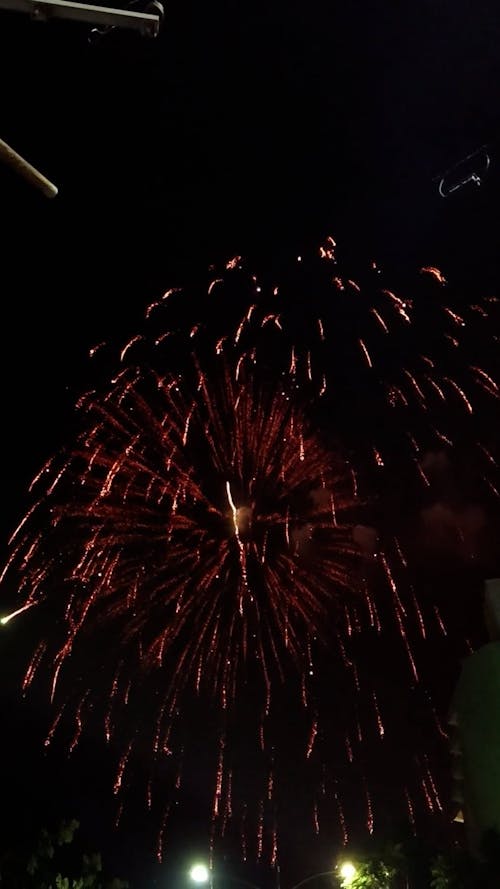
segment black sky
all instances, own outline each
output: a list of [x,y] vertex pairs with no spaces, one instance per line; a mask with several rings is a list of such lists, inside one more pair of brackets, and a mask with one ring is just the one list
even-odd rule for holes
[[5,327],[16,354],[5,353],[4,379],[10,378],[5,397],[13,412],[5,464],[12,478],[14,457],[25,450],[35,409],[37,435],[55,423],[63,394],[90,343],[133,325],[146,298],[183,278],[184,269],[235,253],[269,252],[315,242],[331,231],[344,248],[394,263],[454,264],[471,278],[495,276],[497,243],[495,203],[499,184],[494,152],[489,180],[481,190],[470,186],[447,202],[439,198],[433,176],[485,142],[495,145],[498,135],[498,20],[489,4],[422,4],[389,14],[380,3],[318,4],[180,4],[169,7],[160,37],[152,42],[128,33],[115,33],[89,47],[87,29],[62,22],[40,27],[21,15],[2,13],[1,42],[3,136],[56,180],[61,192],[55,203],[44,201],[9,173],[3,173],[3,268]]
[[[435,264],[473,288],[495,288],[499,284],[498,201],[500,190],[500,20],[497,3],[440,1],[393,5],[373,0],[337,4],[320,0],[310,2],[168,3],[160,36],[153,42],[128,33],[113,33],[91,45],[85,26],[34,23],[21,15],[0,13],[1,136],[56,182],[61,194],[50,203],[5,169],[0,170],[2,245],[1,276],[4,342],[2,353],[2,540],[17,521],[28,479],[68,431],[72,404],[85,381],[87,349],[100,340],[134,331],[146,303],[194,269],[236,253],[262,258],[316,243],[329,233],[349,252],[398,268]],[[438,197],[436,175],[487,142],[492,166],[481,188],[469,185],[447,200]],[[32,758],[39,714],[17,709],[9,682],[5,700],[13,733],[4,739],[6,755],[16,760],[19,738]],[[80,799],[89,759],[76,770],[74,797]],[[29,788],[13,779],[11,792],[29,803]],[[47,786],[42,780],[32,806],[45,807]]]

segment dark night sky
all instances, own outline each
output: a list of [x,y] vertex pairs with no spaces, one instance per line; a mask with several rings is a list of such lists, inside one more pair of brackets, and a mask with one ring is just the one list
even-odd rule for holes
[[279,4],[172,6],[157,41],[142,40],[134,34],[114,33],[90,48],[85,28],[62,23],[39,27],[20,16],[3,13],[1,65],[6,88],[2,96],[3,136],[58,182],[61,196],[50,204],[8,173],[3,172],[4,282],[6,325],[16,356],[4,351],[5,409],[12,411],[6,448],[7,481],[26,469],[18,454],[33,453],[33,427],[40,447],[57,423],[66,390],[79,376],[88,346],[109,335],[133,330],[146,299],[183,280],[185,269],[237,253],[271,255],[285,246],[312,244],[331,231],[343,247],[394,266],[433,262],[472,280],[495,280],[497,247],[496,206],[499,176],[494,157],[488,182],[482,190],[470,186],[446,202],[438,197],[433,176],[485,142],[495,145],[499,133],[497,37],[500,24],[487,5],[440,3],[388,13],[378,4]]
[[[1,170],[3,331],[2,385],[2,536],[4,541],[23,507],[25,486],[38,466],[60,442],[70,424],[71,406],[85,381],[87,348],[103,339],[134,331],[146,301],[183,280],[185,272],[238,252],[264,261],[274,253],[316,243],[329,232],[348,250],[397,268],[435,264],[474,288],[499,288],[498,217],[500,186],[500,20],[497,3],[442,0],[398,5],[369,0],[339,4],[318,0],[310,2],[198,3],[168,3],[161,34],[154,42],[126,33],[112,33],[91,47],[86,27],[59,23],[41,25],[2,11],[0,34],[1,135],[57,183],[61,194],[49,203],[6,170]],[[4,763],[13,762],[8,791],[29,810],[43,810],[58,766],[53,764],[42,775],[37,793],[23,785],[32,781],[34,765],[24,768],[19,748],[35,763],[34,742],[41,716],[34,705],[17,707],[11,685],[17,657],[9,651],[4,696],[10,730],[3,729]],[[480,190],[471,184],[446,201],[439,197],[434,176],[484,143],[490,144],[491,172]],[[105,808],[106,790],[88,778],[94,754],[91,743],[67,778],[69,796],[81,802],[82,785],[87,784],[83,809],[93,813],[95,798]],[[138,868],[148,869],[142,848],[148,844],[138,831]]]

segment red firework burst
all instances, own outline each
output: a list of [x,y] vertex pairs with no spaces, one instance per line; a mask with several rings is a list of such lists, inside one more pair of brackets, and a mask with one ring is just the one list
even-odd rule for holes
[[[73,751],[91,715],[102,712],[107,741],[123,740],[123,709],[128,706],[141,715],[143,730],[124,744],[115,780],[115,793],[122,787],[125,768],[138,743],[143,751],[146,740],[153,763],[175,753],[175,792],[179,791],[182,742],[176,738],[176,724],[185,717],[186,701],[198,696],[212,699],[223,713],[243,704],[248,681],[259,699],[252,735],[264,755],[263,722],[271,712],[274,693],[293,666],[305,702],[307,677],[313,674],[313,650],[335,629],[340,603],[362,587],[360,551],[353,538],[352,520],[354,503],[352,474],[310,429],[299,406],[286,390],[259,386],[252,375],[240,374],[237,381],[221,358],[219,368],[207,375],[197,366],[181,378],[127,368],[116,377],[108,393],[86,395],[80,402],[84,428],[72,451],[44,468],[32,486],[42,494],[13,536],[8,569],[19,571],[24,604],[6,619],[35,606],[50,610],[51,627],[29,664],[23,686],[26,691],[41,668],[50,665],[55,716],[46,743],[50,743],[63,715],[76,719],[68,748]],[[240,779],[226,774],[224,757],[227,729],[219,735],[212,817],[222,813],[222,783]],[[269,799],[273,799],[268,756],[262,758]],[[225,818],[232,803],[226,787]],[[311,755],[316,729],[306,744]]]
[[[421,751],[431,736],[446,742],[443,718],[448,698],[434,706],[429,664],[456,661],[464,643],[455,628],[456,598],[417,595],[410,581],[414,511],[426,506],[430,521],[448,522],[456,512],[442,504],[432,476],[435,460],[462,462],[463,480],[478,477],[483,487],[496,494],[496,464],[488,425],[499,404],[495,372],[495,300],[451,300],[442,273],[428,266],[408,297],[382,284],[378,270],[372,267],[363,281],[339,271],[331,238],[311,265],[300,257],[283,287],[248,274],[237,256],[210,283],[201,301],[170,291],[147,311],[149,326],[121,349],[122,368],[107,391],[82,398],[83,431],[71,453],[44,469],[34,488],[42,494],[13,537],[9,570],[20,572],[23,603],[3,620],[36,606],[49,612],[50,626],[29,664],[24,687],[51,665],[55,712],[48,742],[58,727],[71,722],[70,751],[101,711],[106,739],[121,746],[115,781],[117,795],[127,786],[135,751],[152,761],[146,805],[160,808],[160,848],[170,803],[177,802],[184,778],[194,770],[192,700],[216,702],[210,756],[212,837],[236,823],[242,851],[277,862],[277,825],[289,817],[287,787],[308,797],[302,805],[314,833],[336,820],[342,842],[361,807],[347,813],[346,796],[362,800],[364,826],[371,832],[379,811],[388,809],[389,784],[396,784],[411,823],[421,810],[442,812],[441,796],[432,771],[441,754],[429,761]],[[353,539],[363,540],[365,552],[376,548],[372,530],[353,535],[351,526],[358,476],[380,509],[375,524],[381,539],[373,588],[362,577],[368,567]],[[338,438],[347,446],[354,470],[335,458]],[[185,360],[195,345],[200,364]],[[163,373],[182,362],[183,374]],[[314,430],[328,431],[328,445]]]
[[[319,427],[329,429],[349,454],[362,494],[378,505],[374,523],[381,539],[378,560],[386,585],[369,605],[369,624],[381,638],[391,637],[387,651],[402,645],[408,670],[408,686],[419,688],[439,739],[446,740],[444,725],[447,699],[427,668],[437,648],[451,670],[468,646],[456,598],[446,594],[441,577],[428,597],[416,586],[430,552],[421,545],[426,535],[432,538],[430,563],[443,554],[443,541],[447,538],[448,554],[466,566],[480,560],[480,545],[469,514],[476,512],[476,525],[485,522],[486,510],[496,511],[499,487],[496,430],[500,405],[498,381],[498,297],[470,295],[448,281],[439,269],[429,264],[399,284],[390,283],[374,262],[350,272],[338,258],[334,238],[328,238],[315,255],[300,255],[282,269],[253,274],[239,255],[218,271],[211,270],[205,290],[171,290],[148,308],[149,331],[139,343],[186,348],[195,344],[202,354],[229,354],[239,375],[256,365],[264,375],[284,381],[307,402],[307,414]],[[347,604],[344,629],[348,644],[343,666],[353,670],[353,694],[368,693],[378,732],[382,724],[377,700],[387,698],[387,689],[372,695],[370,665],[364,672],[359,647],[353,655],[351,645],[357,634],[366,639],[359,617]],[[441,811],[439,790],[412,738],[400,743],[414,750],[412,768],[416,766],[415,790],[404,789],[411,821],[421,798],[427,811]],[[364,738],[356,714],[344,736],[349,763],[355,761],[353,738]],[[134,354],[139,342],[136,337],[128,343],[124,354]],[[368,795],[366,825],[373,824],[373,807]],[[437,708],[429,693],[429,686],[441,704]],[[403,781],[414,782],[409,769]],[[394,675],[384,679],[389,688]]]
[[329,236],[316,254],[300,256],[279,271],[253,274],[239,255],[230,260],[218,275],[212,273],[205,292],[170,290],[146,310],[152,324],[158,316],[172,343],[181,339],[208,351],[225,351],[235,355],[239,368],[256,363],[307,392],[316,410],[329,412],[357,470],[380,492],[379,471],[394,462],[396,475],[418,476],[418,483],[430,486],[422,458],[428,450],[458,450],[466,440],[468,462],[473,457],[479,480],[488,492],[498,497],[498,466],[490,451],[495,445],[482,420],[485,412],[498,411],[500,391],[497,383],[498,297],[470,297],[449,284],[441,271],[428,265],[400,286],[391,284],[374,262],[351,273],[337,257],[336,242]]

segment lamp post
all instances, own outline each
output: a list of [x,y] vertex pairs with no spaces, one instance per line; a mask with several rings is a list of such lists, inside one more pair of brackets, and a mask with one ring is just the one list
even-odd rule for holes
[[291,889],[298,889],[304,885],[316,879],[333,875],[334,872],[331,868],[330,870],[316,873],[308,876],[292,886]]
[[353,882],[357,874],[357,869],[353,863],[349,861],[344,861],[336,869],[316,873],[308,876],[291,887],[291,889],[297,889],[314,880],[325,877],[340,876],[342,889],[347,889]]

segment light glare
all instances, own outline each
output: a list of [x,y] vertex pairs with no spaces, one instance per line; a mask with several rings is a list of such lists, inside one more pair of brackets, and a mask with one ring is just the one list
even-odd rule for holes
[[344,862],[340,868],[340,875],[342,879],[342,887],[349,887],[355,879],[357,871],[355,866],[350,862]]
[[209,876],[208,868],[204,864],[199,863],[192,866],[190,872],[190,877],[195,883],[199,884],[203,884],[208,882]]

